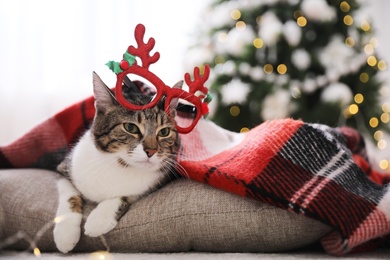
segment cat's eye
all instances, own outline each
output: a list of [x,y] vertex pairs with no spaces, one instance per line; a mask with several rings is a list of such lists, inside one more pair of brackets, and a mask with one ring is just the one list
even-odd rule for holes
[[170,128],[166,127],[167,128],[163,128],[158,132],[158,136],[163,137],[167,137],[170,133]]
[[129,133],[134,134],[139,134],[140,132],[139,128],[137,127],[138,126],[132,123],[124,123],[123,126],[125,130]]

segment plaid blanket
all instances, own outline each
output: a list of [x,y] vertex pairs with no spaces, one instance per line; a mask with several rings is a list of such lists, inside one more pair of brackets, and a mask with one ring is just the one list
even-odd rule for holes
[[[329,254],[340,255],[357,251],[367,250],[372,242],[385,240],[390,230],[390,195],[387,178],[371,169],[364,148],[364,141],[355,130],[348,128],[331,128],[323,125],[306,123],[289,119],[266,122],[244,134],[232,133],[219,127],[210,121],[201,120],[193,132],[182,136],[182,145],[179,157],[180,164],[186,172],[187,177],[236,194],[252,198],[317,220],[333,227],[334,231],[322,239],[322,245]],[[0,148],[0,168],[41,168],[54,170],[80,136],[89,126],[94,114],[94,99],[92,97],[67,108],[38,125],[16,141]]]

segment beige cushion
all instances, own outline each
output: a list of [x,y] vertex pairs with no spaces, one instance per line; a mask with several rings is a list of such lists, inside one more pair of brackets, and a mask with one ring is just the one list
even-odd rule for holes
[[[107,250],[104,244],[105,240],[111,251],[132,252],[173,252],[193,250],[197,251],[220,252],[273,252],[293,249],[314,243],[331,230],[329,227],[311,219],[246,198],[241,197],[191,180],[183,179],[173,182],[135,203],[120,221],[115,229],[104,236],[104,241],[100,238],[91,238],[83,235],[74,251],[86,251]],[[56,173],[44,170],[20,169],[18,170],[0,170],[0,177],[0,237],[3,241],[19,231],[23,231],[32,238],[48,224],[48,228],[36,242],[41,251],[56,251],[52,235],[53,227],[50,223],[55,216],[57,202]],[[28,244],[24,241],[19,241],[7,248],[21,250],[28,248]],[[94,205],[86,205],[84,217],[91,211]]]
[[[1,203],[0,201],[0,245],[2,240],[5,236],[4,234],[5,220],[5,213]],[[2,198],[2,194],[0,189],[0,198]],[[0,246],[0,250],[1,252],[1,248]],[[1,187],[1,183],[0,185]]]

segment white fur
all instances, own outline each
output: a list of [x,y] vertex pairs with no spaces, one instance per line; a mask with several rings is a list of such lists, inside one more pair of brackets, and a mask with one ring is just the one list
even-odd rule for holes
[[79,240],[81,231],[80,227],[82,219],[82,214],[73,212],[70,210],[68,200],[71,197],[79,195],[79,194],[72,184],[66,179],[61,179],[57,181],[57,186],[59,193],[59,203],[56,215],[56,220],[58,221],[55,226],[53,231],[54,239],[57,247],[61,252],[66,253],[73,249]]
[[110,231],[115,227],[117,223],[116,216],[116,212],[120,206],[121,202],[120,198],[115,198],[113,199],[106,200],[102,202],[92,211],[88,217],[84,227],[85,229],[85,234],[92,237],[96,237],[106,233]]
[[[130,156],[125,150],[114,153],[108,153],[99,151],[95,146],[90,132],[87,132],[81,139],[73,151],[72,156],[70,173],[72,179],[72,183],[66,179],[58,180],[59,204],[57,212],[57,217],[65,217],[62,221],[56,224],[54,231],[54,237],[57,247],[61,252],[66,253],[73,249],[80,238],[82,214],[71,212],[70,206],[68,200],[72,197],[81,193],[86,199],[99,203],[97,207],[93,210],[87,218],[85,225],[85,234],[92,237],[97,237],[110,231],[117,225],[116,215],[121,203],[121,197],[125,196],[134,199],[146,192],[158,182],[163,176],[159,171],[162,159],[155,155],[149,158],[143,150],[142,145],[138,145]],[[125,167],[117,162],[119,158],[123,161],[130,165]]]
[[[88,199],[92,201],[99,202],[109,199],[121,196],[139,195],[145,192],[163,176],[158,170],[161,164],[161,159],[157,158],[157,154],[149,159],[140,144],[134,151],[131,160],[129,155],[126,151],[122,151],[115,153],[108,153],[99,151],[95,146],[90,133],[86,133],[75,148],[73,152],[71,174],[73,183],[80,192]],[[130,167],[125,167],[116,162],[120,158],[131,165]]]

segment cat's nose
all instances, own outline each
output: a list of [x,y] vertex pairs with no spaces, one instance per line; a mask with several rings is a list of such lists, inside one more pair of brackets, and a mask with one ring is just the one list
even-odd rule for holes
[[156,149],[144,149],[145,152],[149,158],[153,156],[157,151]]

